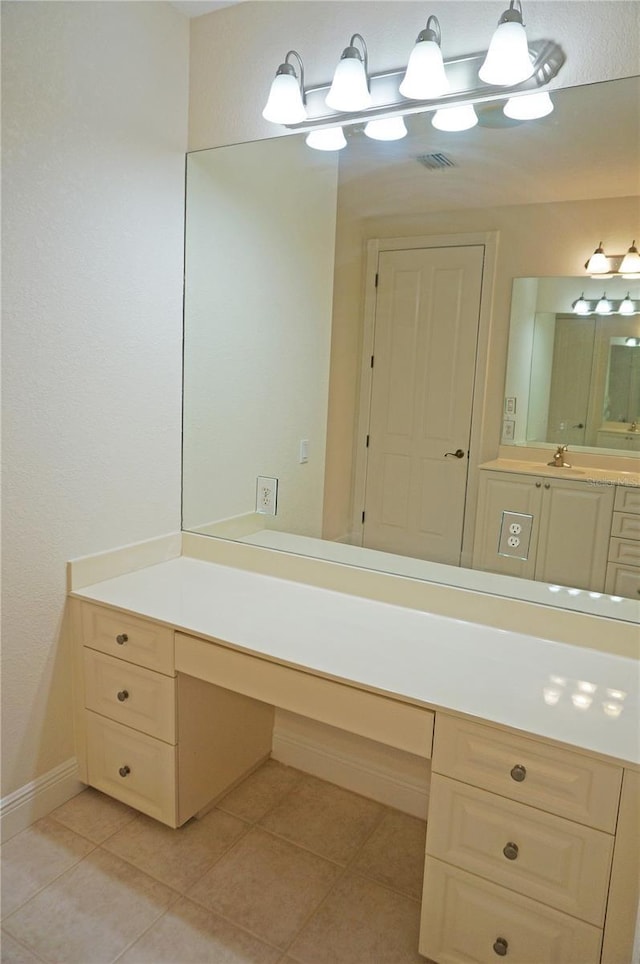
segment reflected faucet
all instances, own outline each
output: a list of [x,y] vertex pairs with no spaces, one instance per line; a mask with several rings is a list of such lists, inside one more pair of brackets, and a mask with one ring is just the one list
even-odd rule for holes
[[637,430],[637,424],[635,420],[631,422],[630,428],[630,432],[636,432]]
[[565,454],[567,451],[568,447],[565,443],[564,445],[558,445],[558,448],[551,461],[547,463],[549,466],[567,468],[571,468],[571,464],[565,461]]

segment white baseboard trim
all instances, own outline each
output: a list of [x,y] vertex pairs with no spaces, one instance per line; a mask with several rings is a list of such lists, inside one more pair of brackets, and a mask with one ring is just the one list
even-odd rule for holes
[[421,758],[281,710],[276,710],[272,748],[272,758],[409,814],[425,819],[428,808],[430,773],[430,762]]
[[28,827],[33,823],[67,801],[86,787],[78,778],[78,765],[75,757],[64,762],[36,779],[4,797],[0,801],[0,838],[3,842]]

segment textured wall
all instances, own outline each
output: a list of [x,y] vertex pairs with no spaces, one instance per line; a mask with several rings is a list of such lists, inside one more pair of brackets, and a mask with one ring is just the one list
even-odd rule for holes
[[[505,0],[435,0],[428,4],[390,0],[386,2],[314,0],[266,0],[235,5],[191,21],[190,150],[273,136],[275,127],[260,116],[275,70],[290,48],[298,49],[305,62],[305,85],[329,83],[337,60],[353,31],[363,33],[369,48],[371,73],[397,69],[406,64],[411,47],[429,15],[437,14],[442,28],[444,57],[450,58],[486,49],[498,19],[508,4]],[[640,21],[637,1],[619,0],[525,0],[524,15],[528,38],[533,41],[545,38],[561,43],[567,61],[552,86],[572,86],[640,73]]]
[[166,3],[7,2],[3,4],[3,168],[4,458],[9,469],[4,481],[3,732],[3,795],[16,789],[72,756],[69,655],[59,635],[65,591],[65,561],[72,558],[179,529],[181,297],[184,157],[188,91],[188,21]]

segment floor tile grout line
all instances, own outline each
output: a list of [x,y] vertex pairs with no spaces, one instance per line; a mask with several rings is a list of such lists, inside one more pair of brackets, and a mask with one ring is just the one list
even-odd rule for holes
[[7,936],[8,936],[24,950],[26,951],[43,964],[53,964],[53,962],[49,961],[40,954],[39,954],[22,938],[19,939],[8,931],[6,931]]
[[197,898],[185,895],[181,895],[199,909],[218,917],[238,930],[242,931],[269,948],[279,952],[281,955],[286,954],[286,950],[272,941],[252,930],[245,925],[240,923],[217,908],[213,908],[205,904],[200,902]]

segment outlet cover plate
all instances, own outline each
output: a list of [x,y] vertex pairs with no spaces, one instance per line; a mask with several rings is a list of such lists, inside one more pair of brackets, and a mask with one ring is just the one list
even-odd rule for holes
[[270,477],[257,477],[256,492],[256,513],[261,514],[275,516],[277,513],[277,503],[278,479]]
[[524,561],[528,560],[533,521],[533,515],[508,511],[503,510],[498,547],[499,555]]

